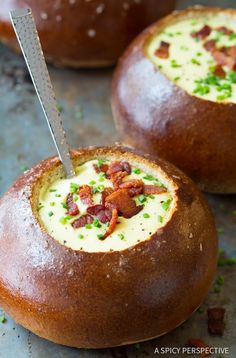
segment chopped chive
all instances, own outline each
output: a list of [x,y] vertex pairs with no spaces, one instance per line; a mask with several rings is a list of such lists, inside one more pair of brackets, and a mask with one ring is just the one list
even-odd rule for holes
[[163,217],[159,215],[158,214],[158,219],[160,223],[163,223]]
[[197,56],[199,57],[203,55],[202,54],[201,52],[197,52],[196,55]]
[[138,168],[134,168],[133,171],[133,173],[138,174],[142,173],[140,172],[142,171]]
[[172,201],[172,199],[168,199],[168,200],[162,203],[162,207],[166,212],[168,210]]
[[88,183],[91,185],[95,185],[96,183],[97,182],[93,180]]
[[52,206],[52,207],[56,205],[56,203],[54,202],[50,202],[50,206]]
[[59,220],[60,223],[64,225],[67,224],[68,220],[72,219],[73,217],[74,216],[66,215],[68,216],[61,217]]
[[144,203],[147,199],[145,195],[141,194],[138,198],[138,200],[142,203]]
[[105,236],[103,234],[97,234],[98,239],[101,239]]
[[78,195],[74,194],[73,195],[73,200],[74,202],[78,201]]
[[144,213],[143,216],[145,218],[150,218],[150,215],[148,213]]
[[23,172],[23,173],[29,170],[29,167],[28,167],[24,165],[23,164],[20,168],[21,172]]
[[65,202],[61,202],[61,206],[65,209],[69,208],[68,207],[66,203]]
[[49,192],[56,192],[58,190],[56,189],[49,189]]
[[92,192],[94,194],[98,193],[99,191],[97,187],[93,187]]
[[172,68],[177,68],[181,67],[181,65],[177,64],[175,59],[172,59],[170,62]]
[[38,213],[44,206],[41,204],[42,203],[38,204],[37,209]]
[[97,164],[99,167],[103,165],[104,164],[104,160],[98,159],[97,162]]
[[80,234],[78,235],[79,239],[84,239],[84,235]]
[[124,240],[125,238],[124,234],[123,233],[119,233],[118,236],[120,239],[120,240]]
[[236,32],[232,33],[229,35],[229,39],[232,40],[236,38],[236,33],[234,33]]
[[92,229],[92,225],[90,224],[86,224],[85,227],[87,229]]
[[224,285],[225,280],[223,275],[219,275],[216,280],[216,284],[221,286]]
[[151,175],[147,175],[149,174],[146,175],[142,178],[149,181],[152,181],[156,179]]
[[55,194],[55,197],[61,197],[61,194]]
[[209,86],[204,85],[200,85],[200,83],[193,91],[193,93],[203,95],[207,94],[211,91],[210,90]]
[[105,186],[101,184],[97,186],[97,188],[99,191],[100,192],[104,190],[105,188]]
[[151,194],[152,195],[148,195],[148,198],[153,199],[155,199],[155,196]]
[[93,224],[94,226],[100,228],[101,227],[101,223],[100,222],[98,219],[94,219]]
[[179,80],[180,78],[180,76],[178,76],[174,78],[174,80],[175,82]]
[[192,60],[191,58],[191,63],[199,66],[201,65],[199,61],[194,58]]
[[70,192],[72,193],[76,193],[77,192],[79,188],[79,184],[75,183],[71,182],[73,183],[70,183]]
[[6,319],[5,314],[4,314],[0,316],[0,323],[4,324],[7,320]]
[[51,211],[49,211],[48,214],[49,217],[53,216],[55,214]]
[[104,177],[101,177],[97,180],[100,182],[104,182],[105,178],[104,180]]

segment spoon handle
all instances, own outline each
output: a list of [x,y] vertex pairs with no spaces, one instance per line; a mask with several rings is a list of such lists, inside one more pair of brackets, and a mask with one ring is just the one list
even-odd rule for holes
[[38,35],[31,9],[25,8],[12,11],[10,13],[11,20],[19,43],[36,91],[45,116],[58,153],[62,163],[63,163],[67,176],[70,177],[74,175],[74,170],[70,156],[65,133],[57,106],[55,95],[49,75],[45,60]]

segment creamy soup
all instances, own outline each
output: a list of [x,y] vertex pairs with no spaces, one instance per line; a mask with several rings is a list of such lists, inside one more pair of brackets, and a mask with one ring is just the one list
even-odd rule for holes
[[[221,102],[236,102],[236,24],[235,17],[222,13],[222,14],[203,16],[190,19],[181,20],[167,27],[159,33],[152,37],[147,46],[147,54],[153,63],[171,80],[190,94],[207,100]],[[168,58],[162,58],[157,55],[162,41],[169,45],[169,53]]]
[[[110,162],[103,162],[96,160],[91,160],[76,168],[76,177],[68,179],[58,179],[48,187],[43,187],[40,192],[38,207],[38,211],[41,222],[49,234],[60,243],[69,247],[75,250],[83,250],[89,252],[102,252],[116,250],[123,250],[138,243],[147,239],[169,220],[174,203],[172,192],[169,182],[165,183],[166,180],[161,173],[158,177],[154,177],[138,168],[130,166],[131,173],[126,173],[120,184],[135,179],[139,179],[143,182],[144,186],[148,185],[158,189],[161,193],[144,195],[142,191],[131,197],[138,208],[139,212],[131,217],[126,219],[120,212],[113,232],[104,239],[104,237],[110,225],[110,221],[104,223],[99,220],[96,215],[92,215],[92,223],[91,216],[89,221],[81,227],[76,227],[75,221],[85,215],[87,215],[91,206],[101,205],[101,198],[103,190],[108,187],[114,189],[114,180],[104,172],[99,172],[94,169],[103,165],[110,166]],[[91,190],[93,204],[86,204],[81,196],[81,188],[86,184]],[[79,212],[74,215],[69,215],[67,202],[69,193]]]

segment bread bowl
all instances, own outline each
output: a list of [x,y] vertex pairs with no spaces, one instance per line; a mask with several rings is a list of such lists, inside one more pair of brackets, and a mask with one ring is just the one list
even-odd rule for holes
[[[76,347],[91,348],[101,348],[126,344],[149,339],[162,335],[182,323],[201,303],[208,291],[216,269],[217,249],[216,232],[212,215],[204,198],[192,182],[180,171],[170,164],[159,159],[154,162],[147,158],[118,147],[108,148],[90,148],[73,151],[72,158],[77,174],[75,178],[65,179],[60,161],[55,157],[43,161],[19,178],[0,201],[0,304],[17,322],[40,336],[60,344]],[[112,234],[104,237],[104,233],[113,225],[107,227],[99,216],[101,226],[97,225],[98,221],[86,221],[85,227],[75,224],[81,216],[94,215],[82,201],[90,196],[83,195],[84,186],[92,186],[95,207],[100,199],[99,184],[112,186],[116,183],[123,187],[111,193],[104,199],[110,204],[115,203],[114,194],[139,187],[126,184],[130,179],[144,182],[143,190],[155,186],[159,194],[148,195],[129,193],[137,212],[131,217],[129,209],[130,204],[129,200],[123,208],[119,207],[118,221]],[[75,212],[76,207],[67,202],[71,193],[79,197],[73,199],[80,211]],[[117,163],[122,166],[121,171],[124,175],[117,181],[117,176],[112,177],[113,173],[117,174]],[[111,162],[113,166],[113,172],[103,168],[108,164],[111,169]],[[71,215],[68,220],[68,209]]]
[[234,52],[236,48],[236,10],[204,7],[197,6],[179,12],[175,12],[159,21],[147,29],[138,37],[134,41],[123,55],[116,70],[113,81],[112,105],[117,127],[125,144],[130,145],[153,155],[159,155],[172,162],[190,176],[199,186],[203,190],[215,193],[236,193],[236,71],[236,60]]
[[60,66],[81,67],[100,67],[114,64],[131,40],[142,30],[158,18],[166,14],[174,9],[175,0],[168,0],[157,5],[155,0],[124,0],[120,1],[114,0],[53,0],[49,1],[43,0],[38,1],[30,0],[4,0],[0,8],[0,40],[15,50],[19,51],[18,45],[9,18],[9,11],[21,7],[31,7],[33,12],[44,52],[48,61]]

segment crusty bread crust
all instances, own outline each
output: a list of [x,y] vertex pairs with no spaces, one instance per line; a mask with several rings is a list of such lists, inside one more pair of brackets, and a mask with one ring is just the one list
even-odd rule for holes
[[184,321],[201,303],[208,291],[215,272],[217,255],[217,242],[214,221],[206,201],[192,182],[180,171],[168,163],[158,159],[154,162],[121,148],[89,148],[73,151],[72,155],[75,165],[93,158],[125,158],[131,163],[138,163],[149,172],[156,173],[160,170],[164,172],[175,191],[176,206],[169,221],[149,239],[125,250],[103,253],[91,253],[73,250],[58,243],[42,228],[35,214],[35,203],[38,187],[46,180],[63,170],[58,158],[50,158],[41,162],[20,178],[15,183],[0,201],[0,304],[17,322],[40,336],[60,344],[76,347],[97,348],[115,346],[148,339],[166,333]]
[[153,155],[159,155],[173,163],[189,175],[198,185],[203,190],[215,193],[236,193],[236,104],[230,103],[226,104],[209,101],[189,94],[166,77],[151,61],[146,55],[146,47],[154,35],[170,24],[187,17],[193,18],[198,15],[222,12],[236,17],[236,10],[196,6],[182,11],[177,11],[157,22],[143,32],[129,47],[122,57],[114,75],[112,91],[112,107],[117,126],[124,143],[145,151]]
[[114,64],[130,42],[135,36],[147,26],[161,17],[173,10],[175,5],[175,0],[167,0],[156,4],[156,0],[147,0],[139,2],[132,0],[121,1],[113,0],[94,0],[92,1],[80,0],[73,1],[69,0],[54,1],[42,0],[38,1],[32,0],[4,0],[0,8],[0,40],[15,50],[19,51],[19,49],[9,16],[9,11],[15,8],[28,6],[32,8],[42,45],[47,61],[58,66],[67,66],[76,68],[81,67],[102,67]]

